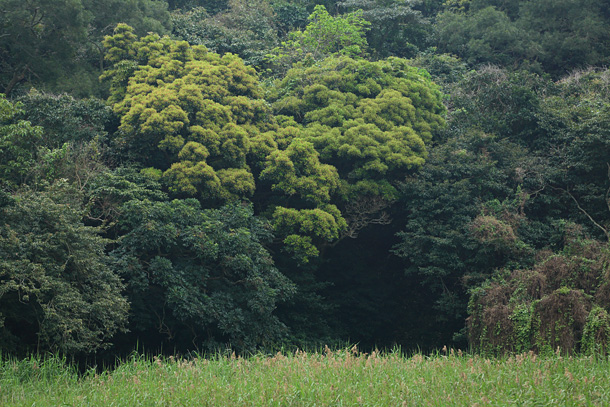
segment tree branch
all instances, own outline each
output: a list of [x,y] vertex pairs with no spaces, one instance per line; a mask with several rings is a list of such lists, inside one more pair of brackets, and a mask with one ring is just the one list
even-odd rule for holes
[[[605,196],[606,204],[608,208],[609,212],[610,210],[610,187],[609,187],[606,192]],[[610,163],[607,162],[608,172],[607,176],[610,182]]]
[[[579,210],[596,226],[601,230],[602,230],[607,239],[610,243],[610,232],[605,228],[597,222],[595,220],[585,209],[581,207],[578,201],[568,189],[558,188],[560,189],[567,193],[568,196],[571,197],[574,202]],[[608,197],[608,193],[607,191],[607,195]]]
[[345,211],[348,227],[339,240],[341,240],[346,237],[357,238],[360,230],[371,224],[390,224],[392,220],[387,212],[383,211],[393,203],[381,197],[373,196],[369,196],[360,198],[348,204]]

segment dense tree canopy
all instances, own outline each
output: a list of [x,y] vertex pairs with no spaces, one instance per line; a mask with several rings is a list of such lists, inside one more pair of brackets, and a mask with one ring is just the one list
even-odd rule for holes
[[23,181],[30,166],[33,164],[35,156],[35,145],[40,142],[42,135],[42,128],[34,126],[28,121],[19,119],[19,114],[23,112],[21,104],[13,104],[2,95],[0,97],[0,151],[1,155],[0,162],[0,176],[1,184],[8,184],[8,186],[13,186]]
[[429,349],[446,345],[469,346],[490,353],[533,351],[607,352],[610,335],[607,247],[610,239],[610,73],[610,6],[605,0],[56,0],[0,1],[0,268],[0,347],[10,353],[50,350],[73,354],[131,352],[138,342],[153,351],[183,352],[231,347],[238,351],[357,342],[366,347],[399,345]]
[[83,208],[80,194],[68,184],[60,181],[44,191],[24,190],[14,195],[11,200],[0,208],[0,330],[0,339],[3,350],[9,352],[60,351],[73,353],[90,352],[110,344],[110,340],[115,333],[125,327],[129,305],[122,295],[123,286],[119,278],[112,270],[104,251],[107,241],[99,235],[99,229],[82,224]]
[[239,55],[247,64],[259,67],[263,66],[266,53],[278,44],[278,34],[275,25],[273,8],[264,0],[257,1],[235,0],[230,0],[228,9],[212,16],[209,14],[208,10],[200,7],[172,13],[173,29],[172,33],[175,38],[188,41],[192,45],[204,45],[212,51],[221,54],[229,52]]
[[251,350],[261,345],[270,345],[280,341],[285,333],[285,326],[272,314],[278,302],[288,299],[295,289],[289,280],[275,269],[269,254],[262,245],[271,236],[265,223],[255,218],[249,206],[233,205],[214,210],[202,210],[198,202],[191,199],[166,202],[156,202],[133,200],[125,203],[120,227],[128,233],[120,239],[118,247],[112,252],[117,270],[127,280],[129,299],[133,307],[131,329],[158,338],[161,333],[171,343],[192,345],[212,350],[224,343],[229,343],[241,350]]
[[540,1],[524,0],[511,2],[480,0],[465,1],[467,11],[459,9],[448,11],[440,15],[437,26],[437,32],[440,49],[459,55],[472,64],[482,64],[491,63],[511,67],[526,67],[539,72],[543,71],[560,77],[573,69],[607,64],[610,44],[610,35],[605,28],[610,20],[610,15],[607,2],[599,0],[568,0],[562,1],[544,0]]
[[427,27],[427,22],[423,17],[420,10],[415,9],[416,3],[400,0],[345,0],[338,3],[342,8],[350,10],[364,10],[362,15],[371,25],[367,37],[370,47],[380,57],[396,56],[404,58],[414,56],[419,49],[424,49],[429,35],[426,31]]
[[309,64],[323,59],[331,55],[344,55],[352,57],[363,56],[366,52],[367,45],[365,34],[370,23],[363,18],[361,12],[353,12],[343,16],[332,17],[323,5],[317,5],[312,13],[308,18],[309,22],[303,31],[297,30],[289,33],[287,41],[281,43],[279,47],[274,48],[268,58],[275,70],[283,73],[293,65],[298,62]]
[[[302,201],[299,205],[309,205],[310,209],[277,208],[274,217],[283,230],[288,223],[291,231],[301,230],[329,242],[345,236],[355,237],[360,229],[370,223],[385,222],[385,216],[382,211],[396,196],[395,182],[422,165],[427,154],[425,145],[432,141],[432,133],[442,128],[444,107],[441,103],[440,92],[424,73],[407,65],[405,60],[394,58],[377,62],[340,57],[331,57],[311,67],[297,65],[287,73],[284,79],[275,82],[268,90],[273,109],[277,114],[290,116],[292,142],[284,150],[270,155],[262,175],[263,179],[275,181],[272,188],[300,197]],[[291,244],[298,245],[301,250],[313,252],[310,239],[290,234]],[[287,187],[279,174],[289,174],[294,167],[302,176]],[[298,163],[306,157],[310,167],[301,167]]]
[[[255,136],[272,128],[275,122],[261,96],[254,70],[244,65],[242,60],[230,54],[223,56],[208,52],[206,48],[153,35],[137,40],[128,26],[119,26],[114,36],[105,39],[109,60],[115,64],[107,75],[113,81],[111,101],[115,102],[113,111],[121,117],[117,143],[137,161],[163,171],[163,177],[172,192],[178,195],[197,196],[205,200],[227,200],[252,196],[255,188],[253,175],[247,161]],[[122,77],[124,67],[131,67],[129,79]]]
[[84,42],[86,35],[85,21],[86,17],[85,12],[79,0],[39,0],[24,2],[13,0],[2,0],[1,4],[0,23],[3,33],[0,39],[0,93],[10,94],[20,83],[37,78],[51,82],[58,77],[67,64],[71,64],[78,48],[79,44]]
[[100,42],[103,36],[108,34],[117,23],[122,22],[132,24],[142,34],[151,31],[163,33],[167,31],[169,24],[169,16],[166,2],[158,0],[35,0],[24,2],[9,0],[1,0],[0,5],[0,24],[3,33],[0,39],[0,93],[10,94],[22,84],[41,86],[51,90],[69,90],[80,96],[86,96],[88,92],[99,92],[99,87],[96,83],[96,79],[103,69],[103,49]]
[[432,141],[433,133],[442,127],[444,107],[441,102],[441,94],[425,72],[408,66],[405,60],[394,58],[377,62],[343,58],[330,58],[315,66],[294,68],[271,88],[269,98],[276,113],[291,116],[302,128],[302,137],[311,142],[319,152],[323,161],[334,165],[347,186],[342,193],[349,196],[361,191],[379,195],[392,195],[393,188],[390,183],[423,164],[426,154],[426,144]]

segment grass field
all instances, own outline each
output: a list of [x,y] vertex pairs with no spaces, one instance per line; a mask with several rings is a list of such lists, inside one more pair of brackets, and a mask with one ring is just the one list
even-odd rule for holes
[[399,352],[362,354],[353,349],[334,352],[328,350],[318,353],[297,352],[293,354],[261,355],[244,358],[229,356],[183,360],[135,357],[120,364],[116,369],[100,374],[93,370],[82,375],[59,358],[15,360],[0,360],[0,406],[298,406],[580,406],[610,406],[610,363],[608,358],[554,356],[543,358],[530,353],[502,359],[492,359],[453,352],[431,356],[416,355],[408,357]]

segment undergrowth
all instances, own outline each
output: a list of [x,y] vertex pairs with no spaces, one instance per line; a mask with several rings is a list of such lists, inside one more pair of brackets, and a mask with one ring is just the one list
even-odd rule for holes
[[31,358],[20,360],[5,358],[0,361],[0,405],[23,406],[193,406],[444,406],[448,405],[469,406],[549,406],[610,405],[610,361],[603,357],[565,357],[558,355],[543,357],[530,353],[497,359],[451,351],[427,356],[420,354],[408,356],[398,350],[384,353],[361,353],[355,348],[336,351],[303,352],[269,355],[259,354],[244,358],[233,355],[219,355],[209,358],[196,357],[185,359],[133,356],[113,369],[99,373],[95,368],[82,373],[61,357]]

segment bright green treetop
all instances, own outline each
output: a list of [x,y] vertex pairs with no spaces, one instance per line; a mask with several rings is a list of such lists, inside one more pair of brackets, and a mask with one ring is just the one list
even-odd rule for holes
[[297,67],[291,70],[282,81],[277,81],[270,90],[272,105],[277,113],[290,116],[302,127],[298,137],[311,142],[320,155],[320,161],[336,167],[343,183],[342,194],[347,197],[364,193],[389,197],[395,192],[392,183],[422,165],[426,157],[426,144],[432,141],[433,133],[444,125],[443,115],[445,111],[440,92],[425,71],[408,66],[405,60],[396,58],[375,62],[356,60],[346,57],[332,57],[312,67]]
[[445,109],[441,101],[441,93],[425,71],[407,66],[406,61],[396,58],[375,62],[344,57],[331,57],[310,67],[298,66],[290,70],[283,80],[276,82],[267,89],[281,129],[276,132],[278,150],[268,156],[260,178],[272,183],[271,189],[282,192],[291,198],[279,203],[273,214],[276,230],[281,236],[285,236],[285,247],[303,261],[317,252],[320,245],[348,236],[355,237],[360,229],[372,223],[387,223],[390,219],[382,212],[397,195],[395,184],[422,165],[427,155],[426,145],[432,141],[434,132],[444,125],[443,116]]
[[363,18],[361,10],[335,17],[329,14],[324,5],[317,5],[312,14],[308,17],[309,22],[304,31],[297,30],[289,33],[287,41],[281,43],[280,47],[274,48],[268,58],[280,70],[289,68],[296,62],[307,60],[311,62],[323,59],[331,55],[344,55],[355,57],[364,55],[367,47],[366,32],[370,23]]
[[122,25],[117,28],[115,36],[106,38],[105,45],[108,49],[108,60],[116,64],[104,75],[112,80],[112,100],[115,112],[121,117],[119,143],[139,161],[164,171],[163,178],[168,183],[170,191],[183,196],[199,196],[203,199],[224,200],[251,196],[254,191],[254,178],[246,159],[252,147],[254,137],[275,126],[266,103],[261,99],[255,69],[245,66],[240,58],[231,54],[220,55],[208,52],[204,46],[191,46],[183,41],[173,41],[166,37],[151,35],[138,40],[127,26]]

